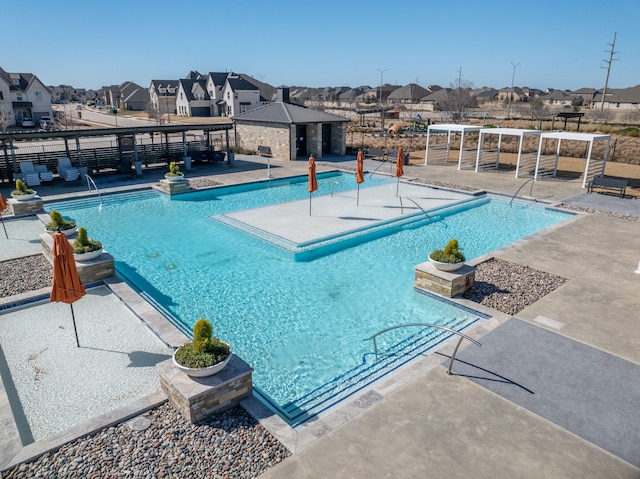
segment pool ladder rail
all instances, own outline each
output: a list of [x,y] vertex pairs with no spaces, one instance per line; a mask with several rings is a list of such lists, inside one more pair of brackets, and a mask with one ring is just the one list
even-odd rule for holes
[[451,358],[447,372],[448,375],[450,375],[455,358],[461,344],[462,340],[466,339],[481,348],[482,344],[471,337],[453,329],[443,326],[430,323],[407,323],[405,324],[397,325],[381,330],[366,340],[373,340],[374,344],[374,349],[376,360],[378,360],[379,354],[377,344],[377,336],[392,330],[408,327],[431,327],[443,330],[459,336],[460,337],[451,356]]
[[94,188],[97,193],[100,200],[100,204],[99,207],[102,208],[103,202],[102,195],[95,182],[91,176],[87,174],[84,175],[86,178],[89,192],[91,192],[91,186],[93,185]]

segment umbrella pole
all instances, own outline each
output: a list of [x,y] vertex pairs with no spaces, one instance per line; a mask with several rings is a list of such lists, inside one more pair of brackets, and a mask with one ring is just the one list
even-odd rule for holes
[[359,204],[359,183],[357,186],[357,207]]
[[397,183],[396,196],[398,196],[399,188],[399,176],[397,179]]
[[77,329],[76,325],[74,312],[72,303],[71,305],[70,303],[72,318],[73,324],[77,347],[80,347],[79,344]]
[[311,199],[312,195],[313,194],[309,193],[309,216],[311,216]]
[[8,239],[8,235],[4,221],[1,214],[0,215],[0,222],[1,222],[5,233],[6,239]]

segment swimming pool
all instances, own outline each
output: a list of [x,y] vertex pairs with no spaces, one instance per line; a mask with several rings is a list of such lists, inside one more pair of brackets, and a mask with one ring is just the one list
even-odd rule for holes
[[[456,214],[439,216],[437,220],[393,228],[391,235],[373,235],[317,255],[298,258],[289,251],[211,219],[211,215],[308,198],[306,177],[221,188],[170,197],[153,191],[105,197],[103,207],[91,201],[48,204],[46,209],[57,209],[87,228],[91,237],[99,239],[116,259],[117,273],[131,283],[188,331],[200,316],[213,321],[214,333],[232,344],[235,351],[254,368],[254,384],[259,394],[291,423],[299,423],[444,340],[448,336],[434,330],[396,330],[380,338],[379,348],[384,351],[383,360],[375,362],[370,336],[387,327],[403,323],[428,322],[463,330],[482,316],[413,289],[414,266],[426,260],[427,254],[456,236],[470,260],[568,218],[567,214],[524,203],[488,198]],[[352,190],[355,185],[352,174],[332,173],[319,176],[319,195]],[[372,178],[366,183],[368,187],[394,182],[384,177]]]

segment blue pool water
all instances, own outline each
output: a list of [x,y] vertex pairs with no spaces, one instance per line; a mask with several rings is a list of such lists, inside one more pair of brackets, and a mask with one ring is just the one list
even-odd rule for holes
[[[301,260],[290,252],[211,219],[212,215],[277,203],[308,198],[306,177],[203,191],[172,197],[152,191],[107,196],[101,208],[97,201],[67,202],[47,205],[47,209],[56,209],[88,229],[91,238],[99,239],[116,259],[116,270],[188,331],[201,316],[213,321],[214,334],[229,342],[237,353],[254,368],[254,387],[291,423],[299,423],[447,338],[440,330],[411,328],[396,330],[377,338],[383,359],[375,362],[370,336],[387,327],[404,323],[427,322],[462,330],[482,317],[477,313],[413,290],[414,266],[425,261],[431,250],[444,246],[451,237],[458,238],[468,260],[479,256],[568,218],[566,214],[527,204],[489,198],[480,205],[423,225],[394,229],[394,233]],[[356,186],[352,175],[336,173],[319,175],[319,194],[344,191]],[[368,179],[367,187],[394,181],[376,177]]]

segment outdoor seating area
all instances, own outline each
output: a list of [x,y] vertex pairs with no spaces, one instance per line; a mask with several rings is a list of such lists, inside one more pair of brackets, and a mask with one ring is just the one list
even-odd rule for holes
[[79,179],[80,174],[79,169],[72,166],[70,158],[59,158],[58,160],[57,171],[60,178],[67,182],[71,181],[75,181]]
[[591,194],[594,190],[594,188],[601,190],[612,191],[617,194],[620,198],[624,198],[627,186],[628,186],[628,181],[623,179],[612,178],[608,178],[603,176],[595,176],[588,184],[588,188],[587,192]]

